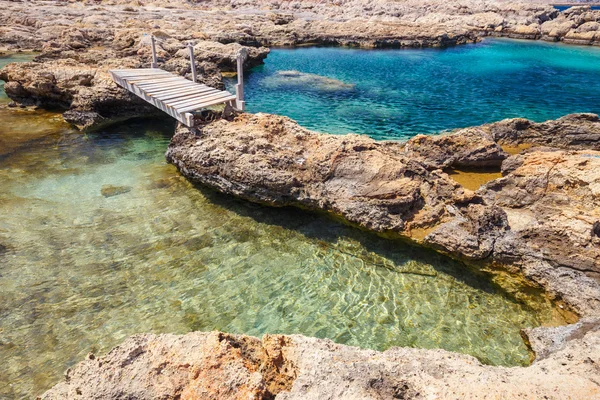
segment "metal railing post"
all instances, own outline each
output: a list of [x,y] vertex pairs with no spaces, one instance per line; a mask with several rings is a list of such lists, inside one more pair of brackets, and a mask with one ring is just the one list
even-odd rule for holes
[[190,43],[188,46],[189,53],[191,66],[192,79],[193,83],[197,81],[197,74],[195,62],[193,45]]
[[152,61],[151,68],[158,68],[157,56],[156,51],[155,37],[152,34],[151,36],[151,41],[152,57]]
[[236,108],[241,111],[245,110],[244,92],[243,73],[243,63],[247,55],[247,50],[243,47],[237,55],[237,74],[238,82],[236,86]]

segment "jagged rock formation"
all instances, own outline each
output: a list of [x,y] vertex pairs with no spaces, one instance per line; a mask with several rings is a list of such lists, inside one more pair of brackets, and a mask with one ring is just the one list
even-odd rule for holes
[[[600,286],[596,280],[600,275],[600,237],[596,234],[600,220],[599,193],[600,181],[600,120],[593,114],[574,115],[540,124],[522,120],[510,120],[440,136],[417,136],[406,143],[380,142],[358,135],[335,136],[308,131],[287,118],[262,114],[240,116],[232,121],[223,120],[192,130],[179,126],[167,152],[167,158],[189,179],[246,199],[277,206],[291,205],[333,213],[356,225],[387,235],[398,235],[410,238],[460,259],[480,263],[498,262],[515,266],[559,298],[563,298],[580,313],[600,313]],[[501,166],[505,177],[490,182],[475,192],[465,189],[444,172],[444,168],[485,167]],[[537,142],[565,147],[574,143],[578,151],[553,148],[531,149],[522,154],[510,156],[500,146]]]
[[535,347],[545,358],[526,368],[508,368],[485,366],[472,357],[439,350],[395,348],[380,352],[335,344],[328,340],[299,336],[267,335],[261,340],[252,337],[231,335],[217,332],[209,333],[195,332],[183,336],[167,335],[135,335],[103,357],[97,358],[93,355],[66,373],[65,380],[41,396],[41,400],[75,399],[106,399],[133,398],[141,400],[166,399],[309,399],[423,399],[432,398],[455,399],[503,398],[592,399],[600,394],[597,365],[600,361],[600,320],[586,320],[575,325],[549,329],[538,328],[529,332]]

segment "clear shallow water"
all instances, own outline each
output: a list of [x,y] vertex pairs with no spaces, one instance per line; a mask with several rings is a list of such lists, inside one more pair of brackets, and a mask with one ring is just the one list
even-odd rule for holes
[[[0,117],[14,127],[0,126],[0,137],[12,147],[0,157],[0,360],[0,398],[32,398],[58,381],[67,367],[81,360],[89,351],[103,353],[132,334],[142,332],[186,333],[195,330],[220,330],[261,336],[265,333],[296,333],[332,339],[338,342],[377,349],[401,346],[448,349],[474,355],[485,362],[500,365],[520,365],[529,363],[529,355],[518,330],[550,321],[557,317],[545,298],[534,292],[522,293],[520,304],[481,274],[469,273],[464,266],[444,257],[394,241],[381,239],[314,215],[291,209],[263,208],[194,187],[163,160],[172,129],[170,124],[131,122],[101,133],[84,135],[70,130],[48,114],[8,114],[2,109]],[[127,188],[119,195],[107,198],[100,193],[108,185]],[[44,119],[53,131],[36,130],[28,125]]]
[[[463,265],[431,252],[366,234],[321,217],[291,209],[263,208],[192,186],[164,161],[164,153],[173,130],[171,122],[129,122],[102,132],[87,135],[73,131],[56,114],[0,109],[0,320],[0,398],[33,398],[60,380],[65,369],[83,359],[88,352],[103,353],[132,334],[143,332],[185,333],[195,330],[221,330],[260,336],[265,333],[301,333],[368,348],[385,349],[394,346],[441,348],[471,354],[488,363],[499,365],[523,365],[529,362],[529,353],[520,336],[520,328],[562,322],[552,305],[536,291],[523,291],[515,297],[504,292],[485,275],[468,272]],[[519,287],[519,282],[503,275],[494,279],[505,287]]]
[[[248,110],[252,112],[265,112],[289,116],[307,128],[338,134],[352,132],[368,134],[376,139],[405,138],[421,133],[429,133],[492,122],[506,118],[523,117],[539,121],[557,118],[572,112],[600,112],[600,49],[541,42],[494,39],[475,44],[442,49],[394,50],[368,50],[331,48],[273,49],[264,65],[257,67],[246,78],[246,94]],[[339,80],[340,84],[309,78],[305,80],[277,74],[289,69]]]

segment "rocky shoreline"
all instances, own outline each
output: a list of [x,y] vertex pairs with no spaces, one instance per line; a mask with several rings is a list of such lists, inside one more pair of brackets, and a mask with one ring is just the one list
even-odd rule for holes
[[[508,120],[438,136],[419,135],[406,142],[381,142],[359,135],[338,136],[311,132],[288,118],[263,114],[244,114],[231,121],[221,120],[196,129],[179,126],[165,155],[188,179],[249,200],[275,206],[294,206],[331,213],[354,225],[383,235],[404,237],[469,263],[480,265],[509,265],[543,287],[557,299],[563,300],[580,315],[600,315],[600,237],[597,233],[600,217],[598,200],[600,180],[600,121],[597,115],[585,114],[573,115],[539,124],[521,119]],[[448,169],[498,167],[504,177],[488,182],[476,191],[467,190],[448,175]],[[512,156],[501,147],[513,148],[525,145],[534,146]]]
[[600,45],[600,12],[583,5],[560,13],[550,5],[469,0],[442,2],[436,0],[395,2],[354,0],[330,2],[298,1],[212,1],[195,4],[185,1],[153,2],[147,1],[57,2],[0,0],[0,49],[11,51],[34,50],[42,54],[27,65],[8,65],[0,71],[0,79],[7,82],[5,91],[17,103],[64,110],[64,119],[82,129],[90,129],[135,116],[148,116],[156,112],[153,108],[112,83],[107,73],[110,68],[136,68],[150,65],[150,33],[158,38],[159,68],[188,77],[191,71],[185,48],[188,43],[194,43],[197,68],[201,82],[216,87],[222,87],[222,72],[234,71],[235,55],[242,44],[251,51],[245,68],[251,68],[263,60],[272,46],[328,45],[372,48],[443,47],[476,42],[487,36],[556,41],[573,44]]
[[[596,115],[580,114],[542,123],[513,119],[438,136],[416,136],[405,143],[378,142],[359,135],[335,136],[309,131],[287,118],[263,114],[243,114],[190,129],[178,126],[166,156],[188,179],[248,200],[276,206],[296,206],[330,214],[360,228],[417,242],[478,268],[521,274],[583,320],[560,328],[537,328],[524,333],[537,357],[529,368],[486,367],[472,357],[439,350],[396,348],[383,352],[363,350],[303,336],[266,335],[263,339],[219,333],[134,336],[102,358],[93,355],[66,374],[65,380],[43,395],[42,399],[89,398],[254,398],[258,399],[363,398],[478,398],[501,397],[593,398],[600,395],[600,120]],[[260,64],[272,46],[327,45],[370,47],[436,47],[475,42],[486,36],[557,41],[572,44],[600,45],[600,12],[582,6],[561,13],[549,5],[482,1],[368,2],[361,0],[325,2],[212,1],[195,4],[185,1],[20,2],[0,0],[0,47],[12,51],[29,49],[42,52],[33,62],[7,65],[0,72],[7,94],[18,104],[61,109],[65,120],[85,130],[130,117],[155,115],[156,110],[114,84],[106,71],[112,68],[135,68],[150,65],[149,33],[159,38],[159,67],[187,77],[191,72],[185,46],[193,42],[201,82],[222,88],[222,72],[233,72],[235,56],[244,45],[249,51],[246,69]],[[493,169],[503,174],[472,191],[453,178],[453,172]],[[526,301],[527,292],[514,290],[516,301]]]
[[397,348],[379,352],[336,344],[328,340],[300,336],[266,335],[262,339],[216,332],[196,332],[181,336],[171,335],[135,335],[103,357],[97,358],[93,355],[65,374],[65,380],[43,395],[42,400],[67,399],[117,399],[124,398],[147,399],[353,399],[425,399],[432,398],[455,399],[513,398],[592,399],[600,394],[597,365],[600,358],[600,331],[596,322],[583,321],[568,328],[555,328],[551,333],[539,338],[539,353],[543,342],[554,351],[547,357],[526,368],[508,368],[485,366],[472,357],[440,350]]

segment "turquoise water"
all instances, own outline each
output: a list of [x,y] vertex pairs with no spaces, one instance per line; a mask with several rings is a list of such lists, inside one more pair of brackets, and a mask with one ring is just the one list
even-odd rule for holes
[[[338,134],[352,132],[368,134],[376,139],[405,138],[414,135],[483,124],[507,118],[524,117],[539,121],[557,118],[572,112],[600,112],[600,49],[540,42],[505,40],[486,40],[481,43],[444,49],[392,50],[368,50],[331,48],[273,49],[264,65],[256,68],[247,77],[245,87],[248,111],[287,115],[308,128]],[[293,77],[277,73],[291,70],[331,78],[339,81],[325,81],[309,76]]]

